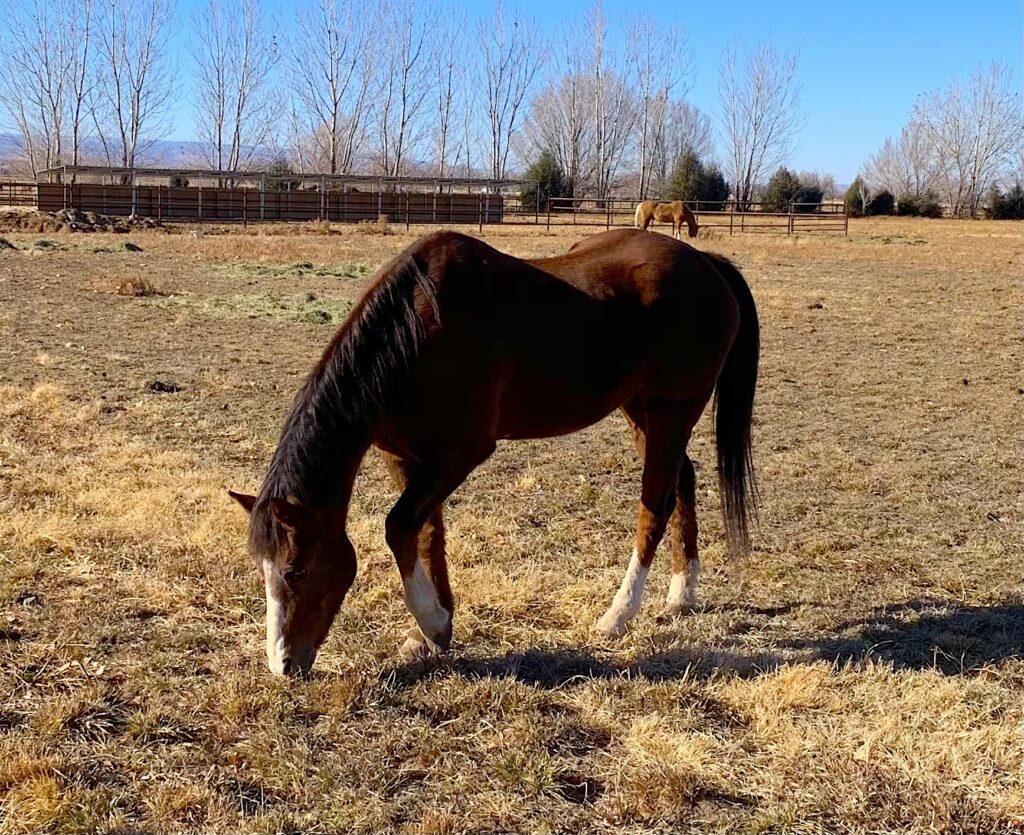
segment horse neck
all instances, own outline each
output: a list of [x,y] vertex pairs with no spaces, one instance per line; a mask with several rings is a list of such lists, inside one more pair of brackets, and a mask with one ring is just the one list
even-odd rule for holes
[[262,498],[290,496],[311,507],[333,507],[346,514],[356,473],[369,445],[370,431],[368,427],[351,422],[342,412],[337,401],[344,394],[326,386],[314,375],[300,393],[286,422],[261,493]]

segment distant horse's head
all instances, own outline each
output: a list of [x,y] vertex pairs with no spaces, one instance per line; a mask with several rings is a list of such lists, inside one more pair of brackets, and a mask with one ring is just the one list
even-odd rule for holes
[[230,492],[231,496],[250,513],[249,550],[264,584],[267,604],[267,659],[271,671],[280,675],[303,675],[309,671],[356,574],[355,551],[344,530],[343,521],[320,510],[306,507],[294,500],[274,497],[260,501],[254,496]]

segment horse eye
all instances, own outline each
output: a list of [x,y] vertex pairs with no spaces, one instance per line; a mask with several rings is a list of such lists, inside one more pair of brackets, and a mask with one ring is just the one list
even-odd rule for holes
[[306,569],[299,567],[291,567],[285,571],[283,576],[286,582],[292,583],[302,580],[306,573]]

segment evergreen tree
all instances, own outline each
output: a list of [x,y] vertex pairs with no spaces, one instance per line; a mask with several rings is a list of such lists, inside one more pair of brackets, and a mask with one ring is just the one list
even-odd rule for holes
[[544,211],[549,198],[570,196],[565,174],[555,158],[549,151],[544,151],[525,173],[525,181],[520,191],[520,199],[524,209],[538,208]]

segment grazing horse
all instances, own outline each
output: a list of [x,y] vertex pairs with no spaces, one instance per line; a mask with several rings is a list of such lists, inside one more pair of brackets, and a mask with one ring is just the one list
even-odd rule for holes
[[416,622],[401,650],[405,658],[424,657],[449,649],[454,605],[445,560],[443,502],[494,451],[498,440],[557,436],[590,426],[619,407],[625,413],[644,461],[634,551],[622,584],[596,629],[610,636],[621,635],[637,610],[654,551],[673,518],[672,573],[667,608],[681,614],[694,604],[698,573],[694,470],[685,450],[692,431],[713,393],[716,399],[718,470],[727,538],[732,549],[744,551],[753,493],[750,429],[759,355],[759,325],[754,301],[742,276],[728,260],[659,236],[619,229],[589,237],[559,256],[527,262],[501,253],[475,238],[448,231],[424,236],[382,267],[297,394],[258,496],[230,494],[250,513],[248,547],[266,586],[268,666],[278,675],[307,672],[356,574],[356,553],[346,533],[346,518],[357,470],[370,446],[379,447],[403,492],[386,517],[385,534],[403,581],[405,601]]
[[681,238],[681,228],[684,221],[688,228],[688,234],[690,238],[696,238],[698,234],[698,225],[695,217],[682,201],[676,201],[665,203],[658,203],[654,201],[643,201],[637,206],[634,223],[635,227],[647,230],[650,224],[655,221],[672,224],[674,238]]

